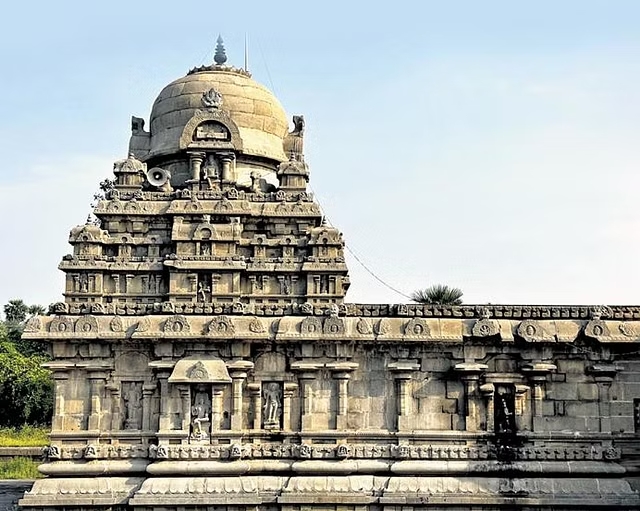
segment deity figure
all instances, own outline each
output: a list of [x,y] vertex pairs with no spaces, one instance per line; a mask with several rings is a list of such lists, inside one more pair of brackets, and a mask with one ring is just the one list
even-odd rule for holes
[[495,431],[499,434],[511,434],[515,433],[515,406],[513,393],[507,386],[497,386],[495,393]]
[[123,396],[125,403],[125,429],[130,430],[135,430],[140,429],[142,409],[141,406],[141,399],[142,395],[141,390],[141,384],[133,382],[129,384],[129,387]]
[[207,302],[206,298],[207,294],[211,291],[210,287],[206,285],[207,284],[202,281],[198,283],[198,289],[197,293],[198,301],[203,302]]
[[280,384],[276,382],[266,383],[263,392],[263,398],[264,402],[263,409],[263,414],[265,426],[274,426],[279,425],[282,407],[281,404],[282,393]]
[[203,423],[210,423],[211,401],[209,395],[205,390],[198,390],[195,395],[192,408],[191,406],[191,422],[192,428],[191,437],[197,439],[203,439],[207,437],[207,435],[203,428]]

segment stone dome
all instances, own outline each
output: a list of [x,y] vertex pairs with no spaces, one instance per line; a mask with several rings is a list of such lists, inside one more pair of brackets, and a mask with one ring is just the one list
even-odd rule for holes
[[286,160],[283,149],[283,139],[288,131],[288,121],[284,110],[278,100],[267,88],[253,80],[246,72],[224,66],[210,66],[193,70],[184,77],[178,79],[166,86],[155,100],[150,117],[150,130],[151,136],[149,157],[173,154],[181,150],[180,141],[184,128],[196,113],[203,110],[203,95],[213,89],[222,95],[221,109],[236,123],[242,143],[242,154],[268,158],[281,162]]

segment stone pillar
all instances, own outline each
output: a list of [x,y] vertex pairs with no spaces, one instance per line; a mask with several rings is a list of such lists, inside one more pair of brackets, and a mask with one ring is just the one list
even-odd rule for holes
[[598,387],[599,401],[598,399],[600,426],[600,432],[605,433],[611,433],[610,394],[610,389],[617,372],[623,368],[612,364],[597,364],[587,368],[587,372],[593,376]]
[[480,391],[484,398],[486,402],[486,430],[490,432],[494,432],[494,397],[495,387],[493,383],[486,383],[480,386]]
[[469,362],[455,364],[455,371],[461,374],[461,378],[465,385],[464,407],[465,427],[465,431],[475,432],[481,430],[482,417],[481,416],[481,399],[479,393],[479,380],[482,373],[487,370],[488,366],[484,364]]
[[348,382],[351,376],[351,372],[358,367],[358,363],[342,362],[327,364],[327,367],[333,372],[333,377],[336,381],[337,390],[336,401],[337,399],[336,414],[336,430],[345,429],[347,426],[348,402]]
[[116,431],[121,429],[121,391],[119,383],[113,383],[109,385],[108,384],[107,389],[110,393],[111,397],[111,430]]
[[228,184],[235,183],[236,179],[235,172],[233,167],[234,157],[234,153],[222,153],[218,155],[221,162],[221,171],[222,183],[226,183]]
[[181,403],[182,431],[188,434],[190,433],[191,419],[191,402],[190,389],[188,385],[181,385],[178,390],[179,390]]
[[251,395],[253,408],[253,419],[252,428],[256,430],[261,429],[262,423],[262,393],[261,382],[252,383],[247,386]]
[[69,375],[67,371],[54,370],[53,374],[54,382],[54,407],[52,425],[52,431],[60,431],[64,430],[65,405],[65,401],[67,386]]
[[543,415],[543,403],[546,393],[546,387],[547,375],[557,370],[557,366],[551,363],[541,362],[534,362],[523,365],[522,371],[526,374],[531,384],[531,403],[532,425],[532,431],[539,429],[538,425]]
[[231,421],[231,430],[243,430],[243,419],[242,415],[243,407],[243,383],[247,376],[247,372],[243,371],[233,371],[230,375],[232,379],[232,398]]
[[191,174],[191,181],[195,183],[200,182],[201,166],[204,160],[205,154],[201,152],[189,153],[190,160]]
[[153,384],[143,384],[143,388],[142,390],[143,394],[142,407],[142,431],[151,431],[151,403],[152,397],[157,387]]
[[292,426],[291,415],[291,404],[292,398],[295,392],[298,387],[298,385],[294,383],[284,383],[283,394],[283,431],[290,431],[294,428]]
[[223,388],[219,386],[214,385],[212,389],[212,393],[211,406],[212,410],[211,415],[211,431],[218,431],[222,428],[223,406]]
[[314,382],[317,376],[317,370],[324,364],[313,362],[306,362],[303,361],[291,363],[292,370],[300,372],[298,376],[300,389],[300,404],[301,416],[300,427],[301,431],[308,431],[313,429],[313,412]]
[[96,371],[88,369],[87,377],[89,381],[90,399],[90,411],[87,429],[90,431],[99,431],[100,429],[101,405],[102,393],[106,377],[106,373],[102,371]]
[[405,431],[413,428],[412,421],[413,417],[413,397],[410,390],[410,381],[415,371],[419,370],[420,366],[417,362],[409,360],[399,360],[388,365],[388,369],[393,373],[393,377],[396,383],[397,393],[397,403],[396,407],[397,421],[397,427],[398,431]]

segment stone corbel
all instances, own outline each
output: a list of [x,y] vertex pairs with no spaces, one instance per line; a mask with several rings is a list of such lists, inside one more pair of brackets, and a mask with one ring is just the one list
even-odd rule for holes
[[399,360],[388,364],[387,369],[393,373],[393,377],[396,382],[397,388],[397,426],[399,431],[405,430],[411,428],[410,420],[413,413],[413,397],[410,393],[409,388],[409,382],[412,378],[414,373],[420,369],[420,364],[412,360]]
[[465,385],[465,427],[466,431],[479,431],[481,428],[481,417],[480,413],[481,403],[481,399],[479,391],[479,380],[481,375],[487,370],[488,366],[485,364],[469,362],[455,364],[454,369],[460,376]]

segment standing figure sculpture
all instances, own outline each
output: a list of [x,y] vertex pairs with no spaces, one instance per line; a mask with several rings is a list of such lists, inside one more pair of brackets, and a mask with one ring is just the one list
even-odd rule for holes
[[200,440],[207,438],[207,434],[202,425],[210,422],[211,402],[208,393],[204,390],[198,390],[195,395],[192,408],[191,409],[191,426],[192,424],[191,438]]
[[271,428],[276,428],[280,426],[280,421],[282,409],[281,401],[282,397],[282,393],[280,384],[276,382],[266,383],[263,392],[263,398],[264,402],[263,409],[264,427],[268,429]]
[[138,430],[141,426],[142,411],[141,400],[142,396],[140,383],[131,382],[128,389],[123,396],[125,403],[125,407],[124,407],[126,415],[125,420],[125,429],[130,430]]

